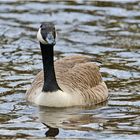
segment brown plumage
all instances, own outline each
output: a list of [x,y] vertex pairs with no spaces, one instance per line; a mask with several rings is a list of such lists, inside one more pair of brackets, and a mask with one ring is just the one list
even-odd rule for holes
[[40,43],[41,53],[42,53],[43,71],[42,71],[38,73],[29,90],[27,90],[26,96],[27,100],[36,104],[39,105],[47,106],[52,107],[64,107],[80,105],[87,105],[96,104],[102,102],[106,100],[108,96],[108,90],[105,83],[102,81],[102,77],[100,71],[99,73],[99,68],[93,61],[91,57],[83,56],[85,55],[72,56],[68,56],[62,59],[58,60],[54,62],[53,59],[53,50],[55,43],[55,27],[53,23],[49,22],[46,23],[42,23],[42,24],[39,29],[37,35],[37,37]]
[[[99,67],[94,63],[92,58],[90,57],[85,56],[81,55],[75,56],[69,56],[61,59],[54,62],[56,77],[58,84],[62,90],[63,91],[72,94],[78,94],[82,95],[83,105],[97,104],[106,100],[108,96],[108,90],[105,83],[103,82],[101,74],[99,71]],[[38,73],[31,86],[31,87],[27,92],[27,94],[26,94],[29,101],[33,102],[36,95],[36,94],[40,94],[39,92],[35,92],[39,89],[41,92],[43,85],[43,71],[42,71]]]

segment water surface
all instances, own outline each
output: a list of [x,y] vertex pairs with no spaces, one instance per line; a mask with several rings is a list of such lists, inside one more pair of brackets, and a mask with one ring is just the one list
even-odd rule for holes
[[[140,135],[140,50],[139,52],[140,44],[140,0],[104,0],[93,1],[77,0],[61,2],[61,1],[29,1],[24,0],[20,1],[12,0],[1,0],[0,3],[0,104],[0,139],[9,138],[43,138],[47,137],[66,138],[77,138],[106,139],[139,139]],[[61,109],[38,107],[28,104],[25,99],[25,92],[36,74],[42,69],[41,56],[39,46],[35,36],[40,23],[45,21],[52,21],[56,24],[57,32],[57,43],[55,49],[55,59],[61,58],[68,55],[77,54],[83,54],[91,56],[96,59],[102,61],[101,70],[104,79],[109,89],[110,97],[108,102],[95,106],[81,108],[83,107],[65,108]]]

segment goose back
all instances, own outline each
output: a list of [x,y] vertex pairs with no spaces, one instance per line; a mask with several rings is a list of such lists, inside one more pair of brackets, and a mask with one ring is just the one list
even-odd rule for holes
[[[62,90],[70,94],[79,94],[80,99],[82,96],[83,103],[84,105],[91,104],[96,104],[102,102],[106,100],[108,96],[108,90],[105,83],[103,82],[101,74],[99,70],[99,67],[93,62],[93,58],[82,55],[79,55],[75,56],[68,56],[54,62],[56,77],[58,84]],[[43,84],[43,71],[40,71],[37,75],[32,84],[30,89],[28,90],[27,91],[26,96],[29,101],[33,102],[35,97],[39,95],[40,94],[39,91],[41,92]]]

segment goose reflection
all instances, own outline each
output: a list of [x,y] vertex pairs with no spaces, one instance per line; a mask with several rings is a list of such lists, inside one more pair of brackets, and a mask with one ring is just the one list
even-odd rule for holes
[[46,134],[45,132],[46,137],[54,137],[58,135],[59,133],[59,128],[61,128],[67,130],[71,130],[88,131],[93,131],[97,129],[98,128],[91,127],[90,125],[94,124],[92,123],[97,123],[100,121],[101,124],[101,121],[106,121],[102,119],[102,120],[97,117],[99,114],[99,109],[107,104],[107,102],[104,102],[104,103],[96,105],[97,106],[80,107],[62,108],[53,108],[43,107],[39,107],[39,121],[45,125],[48,128]]

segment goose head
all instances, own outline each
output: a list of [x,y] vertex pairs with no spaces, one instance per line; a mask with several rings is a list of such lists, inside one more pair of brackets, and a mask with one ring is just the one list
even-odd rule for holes
[[53,23],[51,22],[44,22],[46,23],[42,23],[37,33],[37,38],[39,42],[45,45],[55,45],[56,44],[55,37],[56,39],[55,27]]

